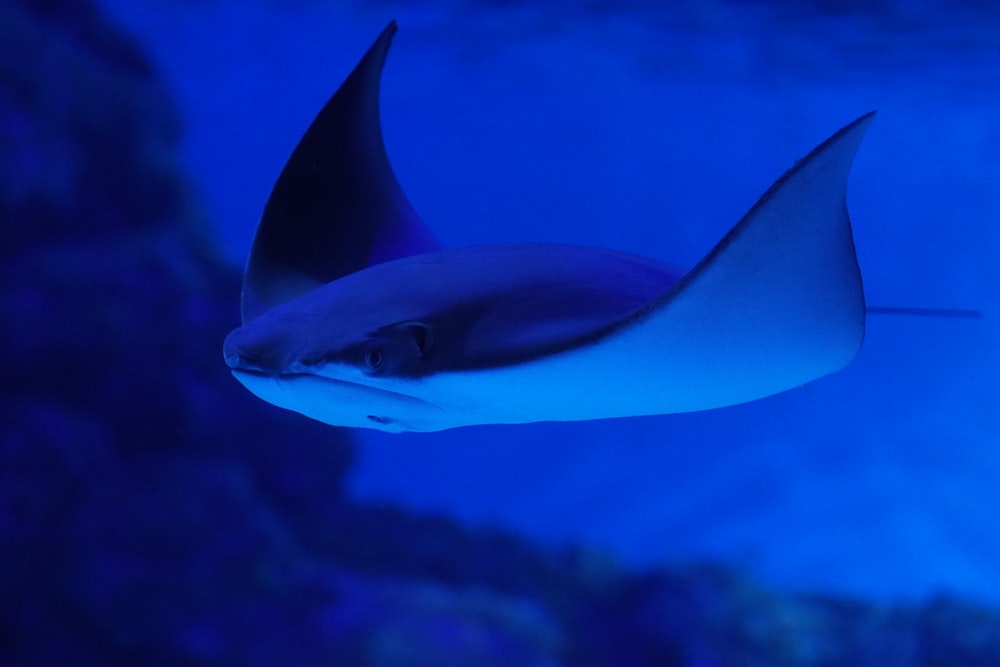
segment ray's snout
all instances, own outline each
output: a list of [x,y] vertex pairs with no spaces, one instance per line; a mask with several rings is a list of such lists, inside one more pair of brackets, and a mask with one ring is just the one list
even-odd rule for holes
[[246,367],[248,359],[247,349],[243,341],[244,337],[242,327],[232,331],[226,336],[223,346],[223,353],[225,361],[228,367],[232,369],[241,369]]
[[226,363],[230,369],[268,374],[277,374],[281,372],[283,367],[283,355],[279,352],[280,346],[273,345],[273,341],[261,340],[254,332],[246,327],[239,327],[231,332],[226,338],[223,345],[223,352]]

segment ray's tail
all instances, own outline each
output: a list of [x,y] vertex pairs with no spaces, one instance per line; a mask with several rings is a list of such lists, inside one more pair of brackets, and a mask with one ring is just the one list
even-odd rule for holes
[[866,306],[866,313],[877,315],[895,315],[925,317],[969,319],[981,319],[982,311],[975,309],[953,308],[915,307],[887,306]]

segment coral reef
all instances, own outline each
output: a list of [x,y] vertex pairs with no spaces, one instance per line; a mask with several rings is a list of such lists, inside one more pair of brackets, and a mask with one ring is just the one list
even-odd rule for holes
[[585,550],[545,551],[502,532],[465,529],[446,518],[414,516],[399,508],[356,505],[343,496],[341,484],[353,456],[348,435],[270,407],[252,397],[230,378],[220,357],[220,341],[237,319],[238,274],[214,260],[197,235],[197,212],[173,157],[180,122],[139,48],[103,20],[91,2],[13,0],[0,6],[0,212],[4,220],[0,296],[0,661],[4,665],[593,665],[989,665],[1000,657],[1000,614],[943,598],[920,607],[886,608],[844,600],[778,595],[718,567],[644,573],[625,573]]

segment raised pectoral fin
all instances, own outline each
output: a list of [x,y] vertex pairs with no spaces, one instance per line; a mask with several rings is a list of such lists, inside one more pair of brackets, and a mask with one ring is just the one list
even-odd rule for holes
[[287,162],[272,191],[256,233],[244,279],[242,309],[244,323],[273,306],[306,293],[319,286],[376,263],[437,249],[439,244],[413,210],[396,179],[384,150],[379,111],[380,76],[396,26],[394,21],[387,26],[349,76],[316,117]]
[[458,373],[443,373],[427,379],[423,388],[435,404],[464,406],[471,389],[487,398],[450,424],[588,419],[674,413],[716,408],[754,400],[802,385],[844,367],[858,352],[865,331],[865,303],[846,205],[846,184],[853,157],[873,116],[869,113],[835,134],[782,176],[699,264],[669,290],[583,344],[506,366]]
[[513,370],[503,381],[522,387],[530,377],[540,396],[555,395],[560,399],[547,409],[557,420],[695,411],[740,403],[788,390],[840,369],[854,357],[862,342],[865,325],[865,303],[846,205],[846,183],[854,155],[874,114],[868,114],[839,131],[784,174],[694,269],[669,290],[589,344]]
[[720,385],[720,404],[760,397],[802,384],[842,368],[856,355],[865,331],[865,301],[846,201],[847,182],[854,156],[874,115],[874,111],[846,126],[794,165],[758,201],[744,217],[672,291],[650,306],[650,327],[663,326],[675,352],[689,355],[694,367],[703,366],[705,378]]

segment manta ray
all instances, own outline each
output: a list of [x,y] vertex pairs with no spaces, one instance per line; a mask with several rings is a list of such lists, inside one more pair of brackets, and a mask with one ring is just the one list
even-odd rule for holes
[[389,24],[306,130],[273,187],[255,234],[244,275],[241,302],[242,323],[224,341],[224,357],[235,378],[262,400],[332,425],[397,432],[442,430],[466,425],[581,420],[698,411],[746,402],[800,386],[843,368],[857,353],[864,337],[866,306],[846,202],[847,179],[856,151],[875,113],[868,113],[836,132],[778,179],[735,226],[686,274],[661,261],[610,249],[557,244],[519,243],[444,249],[413,210],[396,179],[384,149],[379,112],[380,74],[397,27]]

